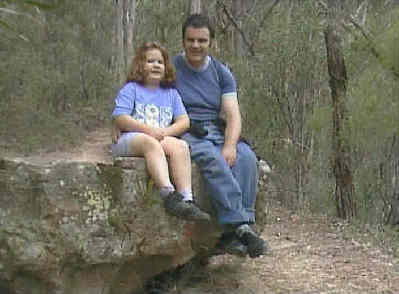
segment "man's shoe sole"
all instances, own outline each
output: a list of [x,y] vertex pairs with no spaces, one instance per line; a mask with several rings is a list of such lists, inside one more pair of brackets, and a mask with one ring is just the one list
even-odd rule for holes
[[240,256],[238,257],[243,257],[247,256],[248,252],[248,248],[238,240],[235,240],[229,244],[224,248],[225,252],[231,255]]
[[269,254],[271,250],[267,242],[261,238],[257,236],[257,234],[246,224],[244,224],[237,228],[236,232],[240,240],[243,244],[247,246],[248,253],[251,258],[256,258],[262,255]]

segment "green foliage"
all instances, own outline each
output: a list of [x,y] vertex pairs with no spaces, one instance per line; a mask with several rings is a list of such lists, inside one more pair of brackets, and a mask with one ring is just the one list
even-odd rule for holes
[[181,26],[185,16],[187,2],[183,1],[138,1],[137,6],[137,16],[136,23],[137,29],[135,37],[135,41],[136,45],[140,45],[145,41],[156,40],[162,43],[169,51],[170,55],[174,55],[181,50]]
[[115,90],[116,83],[109,65],[113,53],[111,43],[110,32],[99,29],[107,24],[112,28],[112,15],[107,15],[109,7],[105,5],[100,9],[94,10],[94,3],[89,1],[84,3],[68,3],[48,12],[40,12],[37,16],[41,22],[33,22],[29,19],[13,20],[13,25],[23,29],[30,42],[4,42],[4,49],[0,51],[0,55],[8,56],[0,60],[1,66],[2,81],[0,92],[3,98],[0,102],[1,125],[0,134],[6,148],[22,152],[31,152],[45,147],[51,150],[78,142],[85,132],[107,122],[111,107],[110,98]]
[[358,82],[355,88],[350,88],[348,106],[349,104],[351,114],[350,121],[352,132],[351,140],[353,145],[357,144],[365,148],[371,144],[379,144],[388,138],[398,133],[399,127],[397,122],[398,114],[397,99],[398,87],[394,80],[387,75],[377,63],[374,67],[370,66],[370,71],[364,71],[362,76],[358,77]]
[[[229,20],[217,6],[215,1],[209,1],[208,12],[217,23],[217,30],[214,54],[229,64],[239,83],[239,99],[243,118],[244,136],[251,141],[258,155],[267,161],[273,167],[273,181],[281,200],[294,208],[307,208],[332,213],[335,209],[333,199],[335,181],[331,166],[332,111],[327,69],[325,42],[323,35],[325,12],[314,0],[281,1],[262,23],[270,6],[261,1],[253,1],[252,14],[243,13],[239,18],[243,32],[253,44],[254,56],[234,56],[232,36],[238,34]],[[119,86],[113,67],[118,51],[114,40],[115,12],[112,1],[9,1],[1,2],[0,7],[6,7],[19,14],[5,13],[0,14],[0,25],[3,29],[0,35],[0,149],[29,153],[45,148],[51,150],[78,143],[86,132],[98,126],[106,127],[113,104],[113,99]],[[392,183],[398,154],[398,129],[399,105],[398,101],[399,85],[395,75],[399,70],[398,41],[399,21],[395,4],[378,5],[377,1],[369,6],[365,28],[374,39],[380,58],[374,56],[367,41],[359,31],[343,31],[345,60],[349,79],[346,105],[348,110],[347,139],[353,151],[351,156],[354,172],[354,186],[362,219],[382,221],[393,195],[394,187]],[[181,51],[181,24],[189,10],[187,1],[146,0],[137,2],[134,48],[145,40],[158,40],[168,48],[171,56]],[[349,3],[348,11],[356,9],[357,1]],[[223,1],[229,8],[233,1]],[[45,5],[57,5],[52,10]]]
[[324,105],[313,110],[313,113],[308,122],[308,125],[310,129],[319,134],[326,130],[328,130],[330,127],[332,116],[332,109],[330,105]]
[[[312,1],[303,1],[300,6],[295,2],[281,4],[270,16],[265,23],[254,48],[257,56],[245,59],[232,57],[229,61],[237,78],[240,88],[239,98],[243,116],[245,136],[251,139],[258,155],[268,161],[274,169],[277,188],[283,201],[293,207],[305,207],[311,198],[310,193],[321,187],[315,182],[320,181],[329,182],[324,179],[325,171],[312,174],[316,161],[321,159],[323,169],[328,168],[328,153],[320,154],[315,154],[324,158],[313,158],[309,155],[313,150],[313,145],[319,147],[321,139],[326,140],[326,135],[322,136],[317,132],[330,123],[330,117],[322,114],[314,114],[315,108],[328,109],[328,101],[323,93],[326,93],[324,80],[326,79],[324,42],[318,12]],[[312,123],[315,127],[318,118],[319,130],[309,127]],[[323,132],[327,132],[330,128],[324,128]]]
[[[368,29],[371,37],[376,36],[371,42],[360,35],[355,39],[347,53],[348,71],[351,78],[348,90],[348,97],[347,104],[350,115],[348,122],[350,129],[350,136],[347,136],[353,151],[351,158],[354,170],[355,190],[357,196],[359,212],[359,217],[362,221],[382,223],[386,221],[386,217],[397,189],[394,183],[395,167],[399,159],[397,151],[397,137],[399,133],[399,126],[397,122],[399,115],[398,95],[399,91],[398,76],[398,52],[397,48],[399,27],[397,19],[398,11],[394,9],[390,11],[381,11],[377,10],[370,16]],[[378,14],[384,14],[382,19]]]
[[7,18],[12,16],[16,17],[20,17],[27,18],[33,21],[37,21],[29,12],[34,8],[38,9],[45,10],[55,9],[60,3],[65,0],[52,1],[51,4],[43,2],[38,1],[24,0],[4,0],[0,5],[0,12],[3,13],[2,18],[0,18],[0,27],[14,34],[24,40],[26,40],[26,38],[12,26],[10,24]]
[[396,16],[396,20],[392,23],[386,32],[380,36],[376,41],[377,46],[377,50],[381,56],[381,61],[383,65],[387,68],[391,70],[399,77],[399,52],[398,48],[399,42],[399,19],[398,21],[399,13],[399,8],[395,12]]

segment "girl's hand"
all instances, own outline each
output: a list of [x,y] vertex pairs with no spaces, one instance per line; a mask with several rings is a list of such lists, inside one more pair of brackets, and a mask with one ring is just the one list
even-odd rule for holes
[[151,128],[151,131],[150,129],[149,135],[158,140],[158,141],[162,141],[166,135],[164,129],[160,128]]
[[119,128],[117,127],[115,123],[112,123],[111,132],[111,139],[113,144],[117,143],[118,139],[120,138],[121,132]]

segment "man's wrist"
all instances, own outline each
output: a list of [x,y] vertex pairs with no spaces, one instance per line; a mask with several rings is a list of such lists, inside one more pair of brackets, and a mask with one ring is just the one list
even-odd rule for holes
[[225,141],[224,145],[225,147],[229,147],[236,148],[237,144],[237,142],[227,142]]

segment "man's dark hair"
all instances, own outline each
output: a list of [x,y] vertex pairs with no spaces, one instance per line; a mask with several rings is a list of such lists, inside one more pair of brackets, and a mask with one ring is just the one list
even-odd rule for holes
[[182,36],[184,41],[185,34],[187,27],[192,27],[197,29],[200,28],[206,28],[208,29],[210,34],[210,38],[213,39],[215,34],[214,28],[213,27],[209,19],[206,15],[200,14],[191,14],[186,20],[183,25],[182,30]]

